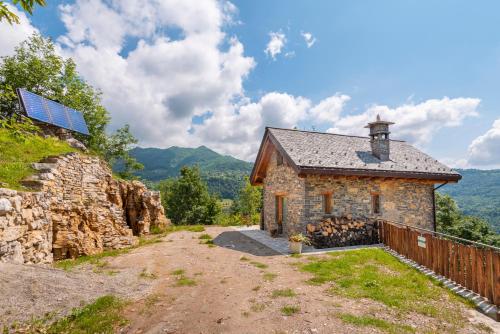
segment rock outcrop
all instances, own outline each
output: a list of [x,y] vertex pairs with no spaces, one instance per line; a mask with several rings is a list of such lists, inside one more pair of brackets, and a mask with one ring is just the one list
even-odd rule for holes
[[99,158],[75,153],[47,158],[32,166],[37,172],[22,183],[37,190],[37,192],[22,192],[6,189],[0,189],[0,261],[10,261],[20,263],[49,263],[55,260],[99,253],[107,249],[117,249],[137,244],[137,236],[148,234],[153,227],[163,227],[169,224],[161,205],[159,193],[147,189],[141,182],[116,180],[105,162]]

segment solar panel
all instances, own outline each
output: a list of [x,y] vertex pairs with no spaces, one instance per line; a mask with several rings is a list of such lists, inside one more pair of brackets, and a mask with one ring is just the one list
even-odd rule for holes
[[82,113],[58,103],[23,89],[17,89],[17,92],[23,107],[29,117],[39,121],[84,134],[89,135],[88,129]]

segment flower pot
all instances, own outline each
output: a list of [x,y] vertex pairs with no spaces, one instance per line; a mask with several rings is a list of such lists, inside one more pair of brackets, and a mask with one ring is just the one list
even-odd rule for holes
[[302,251],[302,243],[300,242],[291,242],[290,240],[289,244],[289,248],[291,253],[294,254],[300,254]]

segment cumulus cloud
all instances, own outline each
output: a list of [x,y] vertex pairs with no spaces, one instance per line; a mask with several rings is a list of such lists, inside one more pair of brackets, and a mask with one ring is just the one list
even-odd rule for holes
[[20,23],[11,25],[5,20],[0,21],[0,57],[5,56],[11,55],[18,44],[25,40],[34,33],[39,31],[34,27],[32,26],[30,21],[24,12],[19,10],[15,7],[8,3],[5,3],[6,6],[19,17]]
[[270,32],[269,35],[270,39],[268,43],[264,52],[274,60],[276,59],[276,56],[282,52],[282,50],[286,43],[286,37],[281,31],[279,32]]
[[486,167],[500,167],[500,119],[498,119],[493,122],[492,128],[482,135],[473,140],[468,149],[468,158],[467,163],[469,166]]
[[316,42],[316,38],[309,32],[301,32],[302,37],[303,37],[307,47],[308,48],[312,47],[315,43]]
[[[165,147],[173,145],[193,146],[199,141],[188,134],[193,117],[231,108],[234,101],[244,97],[243,80],[255,64],[253,58],[245,56],[243,46],[236,37],[227,37],[222,30],[235,8],[215,0],[199,1],[124,1],[78,0],[73,4],[61,6],[61,16],[68,32],[58,39],[65,54],[74,58],[82,75],[92,84],[103,91],[104,103],[112,115],[112,127],[115,128],[129,122],[133,132],[141,141],[141,145]],[[127,49],[127,42],[135,40],[137,44]],[[96,9],[101,15],[95,15]],[[175,34],[171,28],[178,30]]]
[[350,99],[350,97],[346,95],[341,94],[337,94],[320,101],[319,103],[309,110],[308,115],[312,121],[319,125],[327,124],[331,124],[338,121],[345,105]]
[[424,146],[430,143],[435,133],[441,129],[447,127],[456,127],[462,125],[464,119],[468,117],[478,116],[477,109],[480,103],[480,99],[472,98],[451,98],[445,97],[441,99],[430,99],[417,104],[412,103],[392,108],[385,105],[375,105],[370,107],[364,112],[360,114],[344,116],[339,118],[328,131],[331,132],[349,134],[366,135],[366,129],[362,128],[370,121],[373,121],[378,113],[384,119],[393,121],[397,124],[391,127],[392,138],[404,139],[418,146]]

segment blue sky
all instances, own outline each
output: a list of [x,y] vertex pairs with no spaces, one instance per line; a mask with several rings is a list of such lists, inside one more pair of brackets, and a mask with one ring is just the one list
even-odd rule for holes
[[[264,126],[315,128],[322,131],[362,134],[361,124],[381,110],[382,115],[397,123],[393,135],[411,142],[432,155],[454,166],[488,168],[500,166],[500,122],[494,123],[500,116],[500,3],[493,1],[468,2],[462,1],[242,1],[225,2],[165,1],[163,8],[153,8],[152,12],[165,12],[166,19],[138,12],[141,8],[121,3],[97,0],[49,1],[47,8],[38,8],[26,24],[53,38],[60,45],[63,55],[74,57],[84,78],[104,91],[104,102],[114,118],[112,129],[129,122],[144,146],[167,147],[171,145],[192,146],[204,144],[218,151],[250,160],[254,157]],[[118,83],[133,80],[134,76],[146,87],[167,87],[152,93],[150,97],[126,101],[129,96],[140,92],[132,83],[117,88]],[[283,46],[272,56],[265,52],[273,34],[283,37]],[[229,67],[227,76],[215,73],[209,62],[217,63],[218,68]],[[315,43],[307,47],[303,33],[310,33]],[[175,53],[180,52],[183,60],[162,61]],[[143,125],[149,112],[154,121],[152,125]],[[95,56],[104,58],[100,64],[91,62]],[[124,65],[115,71],[111,67],[122,61]],[[105,81],[106,68],[114,74]],[[122,36],[117,42],[111,36]],[[117,23],[123,17],[127,23]],[[331,103],[321,103],[329,98]]]

